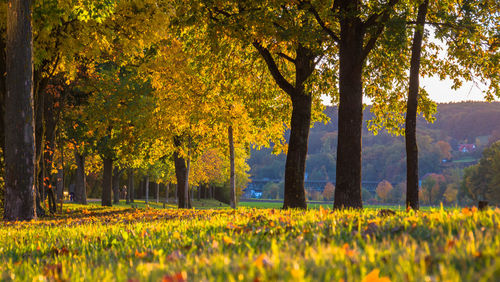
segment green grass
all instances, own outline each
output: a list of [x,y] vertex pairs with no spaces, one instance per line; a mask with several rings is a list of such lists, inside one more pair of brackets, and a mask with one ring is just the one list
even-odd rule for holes
[[453,160],[452,163],[458,163],[473,162],[478,160],[478,159],[471,157],[464,157],[466,158],[456,159],[458,160]]
[[[119,204],[113,204],[113,207],[124,208],[146,208],[163,209],[163,202],[156,203],[156,200],[149,200],[147,205],[143,199],[142,199],[140,200],[134,200],[134,203],[126,204],[125,200],[121,200]],[[203,199],[199,201],[195,199],[192,202],[193,207],[197,209],[224,208],[229,208],[229,206],[216,200],[212,199]],[[177,208],[177,204],[171,199],[165,206],[167,208]],[[101,201],[89,201],[89,206],[101,206]],[[80,205],[72,204],[76,206]]]
[[[253,208],[276,209],[280,209],[284,206],[282,202],[268,202],[264,200],[260,201],[243,201],[238,204],[240,207]],[[394,205],[382,204],[380,205],[364,205],[364,208],[369,209],[376,209],[374,210],[383,209],[389,209],[399,211],[404,211],[407,207],[400,205]],[[308,209],[319,209],[320,207],[324,209],[333,209],[333,202],[324,202],[320,203],[308,203]],[[429,211],[433,210],[440,209],[440,207],[434,207],[424,206],[420,208],[424,211]],[[455,207],[444,207],[445,210],[453,209]]]
[[386,277],[394,281],[500,281],[500,209],[490,209],[485,212],[456,209],[409,213],[399,211],[394,215],[381,215],[375,208],[361,211],[333,211],[320,208],[307,211],[241,208],[237,210],[225,209],[183,210],[173,209],[135,209],[124,207],[104,208],[94,204],[83,207],[71,204],[64,207],[64,214],[32,222],[0,222],[0,281],[83,281],[171,281],[175,278],[185,278],[189,281],[274,281],[278,280],[297,281],[360,281],[368,275]]

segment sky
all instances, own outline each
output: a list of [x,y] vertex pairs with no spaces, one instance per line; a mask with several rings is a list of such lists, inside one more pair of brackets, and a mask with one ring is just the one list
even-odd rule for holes
[[[429,94],[432,100],[438,103],[456,102],[467,101],[485,101],[484,94],[478,86],[477,86],[470,82],[464,83],[460,89],[454,90],[451,88],[453,84],[451,80],[446,80],[442,81],[435,77],[425,78],[421,79],[421,84]],[[483,89],[482,90],[486,90],[486,86],[480,85]],[[495,101],[499,101],[498,97]]]
[[[441,80],[437,77],[426,77],[420,79],[420,83],[423,88],[428,92],[431,99],[437,103],[461,102],[466,101],[485,101],[484,97],[484,93],[481,91],[486,89],[486,85],[480,85],[482,88],[482,90],[475,85],[471,82],[463,83],[462,87],[456,90],[451,89],[453,84],[451,80]],[[331,105],[329,97],[325,95],[322,97],[324,105]],[[366,104],[371,104],[369,100],[364,96],[363,102]],[[495,101],[500,101],[500,98],[495,98]]]

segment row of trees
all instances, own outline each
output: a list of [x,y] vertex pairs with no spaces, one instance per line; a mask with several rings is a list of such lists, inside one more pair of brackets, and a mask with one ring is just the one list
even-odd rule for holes
[[[229,159],[229,174],[234,208],[237,164],[244,164],[249,146],[266,146],[271,141],[287,149],[284,190],[284,208],[306,208],[304,178],[310,122],[322,119],[319,95],[328,93],[339,106],[335,201],[334,208],[361,208],[361,146],[363,94],[374,100],[373,112],[377,115],[372,128],[376,130],[378,125],[397,131],[405,115],[408,162],[408,205],[418,210],[418,174],[414,124],[418,110],[429,118],[434,108],[418,86],[419,74],[454,78],[457,86],[465,79],[482,79],[490,86],[487,96],[498,94],[498,37],[494,24],[499,5],[488,1],[346,1],[194,1],[161,1],[157,0],[88,2],[47,0],[39,1],[31,8],[29,0],[11,0],[7,8],[8,22],[6,26],[7,58],[15,58],[16,65],[7,61],[6,113],[13,121],[5,122],[6,219],[29,219],[36,215],[32,205],[44,197],[45,181],[55,164],[54,157],[59,149],[61,171],[64,165],[64,146],[72,147],[78,167],[78,199],[84,197],[85,179],[84,157],[99,156],[104,170],[102,200],[104,205],[111,205],[113,170],[118,176],[123,169],[141,169],[161,181],[176,181],[180,208],[189,208],[189,170],[208,150],[215,150],[220,158]],[[443,42],[442,47],[424,34],[425,24],[433,25],[435,37]],[[289,146],[283,146],[284,123],[290,126]],[[33,14],[34,43],[31,39],[31,9]],[[410,50],[409,42],[413,32],[413,44]]]

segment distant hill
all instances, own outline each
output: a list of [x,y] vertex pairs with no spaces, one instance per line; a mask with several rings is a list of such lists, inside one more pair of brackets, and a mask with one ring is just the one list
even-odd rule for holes
[[[456,164],[457,168],[472,163],[480,157],[482,151],[490,142],[500,139],[500,103],[472,102],[438,104],[435,123],[427,123],[423,118],[419,119],[417,124],[420,160],[420,176],[429,173],[440,173]],[[363,134],[363,180],[376,181],[386,179],[394,183],[404,181],[406,170],[404,144],[404,138],[400,136],[392,136],[383,131],[375,136],[365,128]],[[317,123],[311,128],[309,142],[309,151],[306,170],[309,180],[335,180],[337,129],[337,107],[326,107],[325,112],[331,120],[327,124]],[[249,161],[252,177],[256,179],[268,178],[273,179],[283,179],[285,155],[277,156],[271,155],[271,149],[264,149],[260,151],[253,150]],[[458,152],[460,144],[473,144],[477,149],[465,152]],[[366,107],[364,114],[365,122],[372,118],[370,107]],[[442,144],[450,144],[451,151],[447,153]],[[442,159],[449,159],[445,165]]]

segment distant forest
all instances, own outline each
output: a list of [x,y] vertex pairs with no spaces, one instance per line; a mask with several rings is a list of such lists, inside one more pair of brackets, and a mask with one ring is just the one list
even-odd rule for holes
[[[470,102],[438,104],[435,123],[428,123],[423,118],[419,119],[417,128],[420,163],[419,171],[421,179],[430,173],[441,174],[446,174],[453,170],[457,171],[476,163],[484,149],[495,141],[500,140],[500,103]],[[392,136],[384,130],[375,135],[367,129],[366,124],[373,116],[368,105],[364,112],[365,125],[363,135],[363,181],[379,181],[386,180],[394,184],[404,182],[406,178],[405,145],[403,136]],[[306,169],[307,180],[335,180],[337,132],[337,107],[326,107],[325,112],[331,120],[326,124],[317,122],[311,130],[309,138],[309,146]],[[250,173],[252,179],[268,179],[279,180],[283,179],[286,156],[284,154],[278,155],[271,154],[272,149],[252,150],[249,162],[251,169]]]

